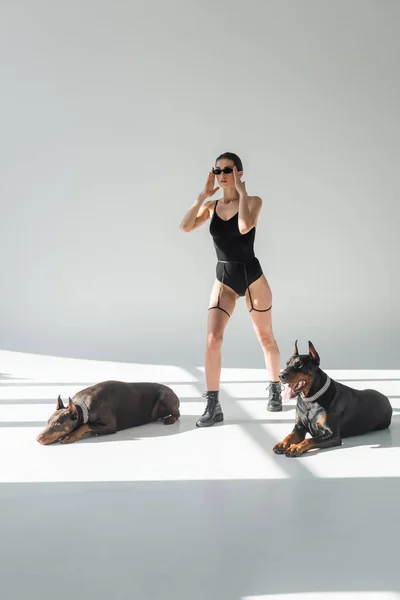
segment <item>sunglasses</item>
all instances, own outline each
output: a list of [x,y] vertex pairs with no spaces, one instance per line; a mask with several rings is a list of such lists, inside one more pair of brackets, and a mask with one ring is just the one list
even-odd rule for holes
[[222,173],[226,174],[230,174],[233,173],[233,168],[231,167],[226,167],[222,169],[220,168],[215,168],[213,169],[213,173],[216,175],[221,175]]

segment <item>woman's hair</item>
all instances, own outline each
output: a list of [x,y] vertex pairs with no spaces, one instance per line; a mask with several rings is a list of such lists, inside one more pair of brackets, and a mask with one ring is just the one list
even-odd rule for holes
[[230,160],[233,162],[236,167],[238,171],[243,171],[243,165],[241,159],[234,153],[230,152],[226,152],[222,154],[216,159],[216,162],[221,159],[225,159]]

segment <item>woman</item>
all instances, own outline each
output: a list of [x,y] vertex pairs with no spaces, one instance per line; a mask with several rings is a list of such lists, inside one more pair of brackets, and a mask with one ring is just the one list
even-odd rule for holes
[[[235,307],[236,301],[240,296],[246,296],[246,301],[257,337],[261,345],[270,382],[268,403],[267,407],[269,411],[282,411],[281,385],[279,381],[280,363],[280,353],[273,334],[271,317],[272,295],[269,285],[253,250],[257,220],[262,206],[262,198],[247,195],[245,183],[241,181],[243,170],[242,162],[236,154],[228,152],[217,157],[215,167],[210,172],[204,189],[183,219],[179,229],[185,232],[190,232],[202,225],[211,218],[210,229],[217,255],[216,277],[210,297],[208,320],[208,331],[205,358],[205,371],[207,391],[203,396],[208,400],[203,414],[195,424],[200,427],[210,426],[217,422],[223,421],[223,414],[219,400],[219,391],[221,367],[221,352],[224,330]],[[224,196],[219,200],[205,201],[216,193],[221,188]],[[214,187],[216,176],[219,186]]]

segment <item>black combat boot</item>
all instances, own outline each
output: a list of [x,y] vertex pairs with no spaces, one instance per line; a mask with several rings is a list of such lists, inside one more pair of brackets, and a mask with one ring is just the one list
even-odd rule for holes
[[266,388],[269,392],[267,410],[271,412],[277,412],[282,411],[282,398],[281,393],[284,388],[279,380],[275,382],[270,382],[269,386]]
[[218,422],[222,422],[224,417],[221,406],[219,402],[219,391],[209,391],[202,395],[207,399],[207,404],[205,410],[203,414],[196,423],[196,427],[206,427],[211,426]]

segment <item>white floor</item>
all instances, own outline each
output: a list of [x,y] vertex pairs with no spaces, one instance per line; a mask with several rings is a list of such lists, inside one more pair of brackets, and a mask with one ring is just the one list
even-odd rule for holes
[[[357,388],[374,387],[391,397],[395,416],[390,430],[346,441],[343,447],[292,459],[272,454],[272,446],[291,430],[294,418],[294,403],[285,404],[283,413],[271,414],[266,411],[264,371],[224,369],[221,398],[225,415],[225,423],[203,431],[195,428],[195,419],[204,410],[202,369],[183,369],[178,366],[139,365],[54,358],[0,351],[0,587],[2,600],[48,599],[145,600],[302,600],[307,599],[400,600],[400,528],[398,511],[400,500],[400,371],[328,371],[331,376]],[[109,378],[125,380],[157,380],[171,385],[181,398],[182,421],[172,426],[154,424],[66,446],[41,447],[34,439],[53,410],[59,392],[64,399],[86,385]]]

